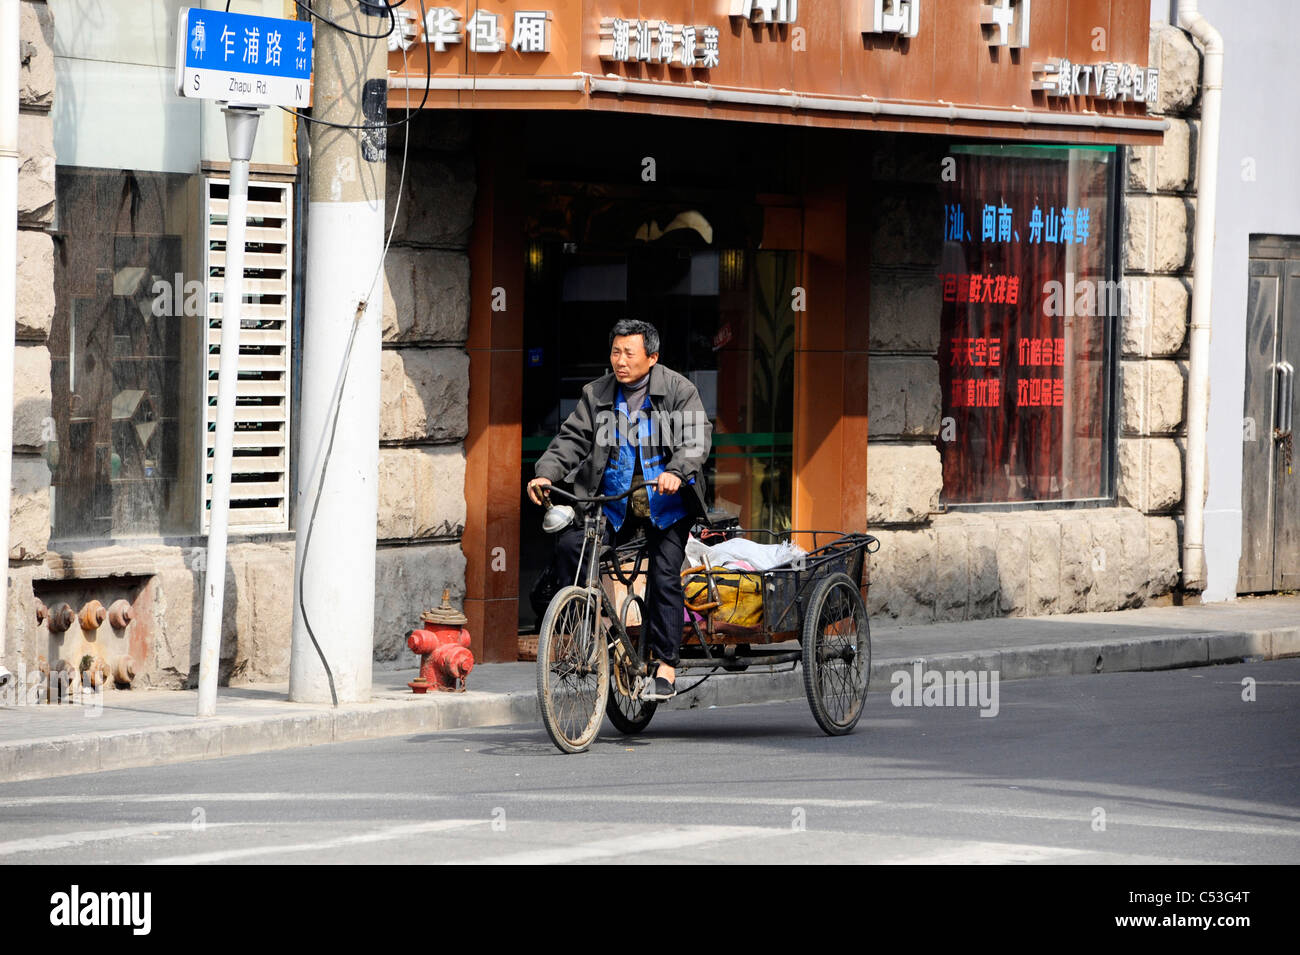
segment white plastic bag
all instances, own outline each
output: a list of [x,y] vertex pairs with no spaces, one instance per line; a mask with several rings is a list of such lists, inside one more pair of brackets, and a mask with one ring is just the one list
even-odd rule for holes
[[743,538],[735,538],[710,546],[691,535],[686,543],[684,569],[705,564],[715,568],[734,568],[739,563],[743,565],[740,569],[766,570],[792,561],[806,554],[803,549],[788,542],[772,544],[763,544]]

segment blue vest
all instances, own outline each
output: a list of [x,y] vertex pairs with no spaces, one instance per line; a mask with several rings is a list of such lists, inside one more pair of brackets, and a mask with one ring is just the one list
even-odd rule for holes
[[[664,470],[664,463],[657,449],[651,442],[651,404],[648,393],[645,397],[637,423],[637,444],[632,443],[628,410],[623,390],[620,385],[617,406],[619,445],[616,453],[611,453],[602,480],[601,495],[606,496],[624,493],[630,488],[639,455],[643,480],[654,481]],[[651,520],[658,529],[666,529],[689,514],[679,493],[665,495],[658,493],[652,488],[647,488]],[[603,505],[604,513],[616,531],[622,527],[627,511],[627,498]]]

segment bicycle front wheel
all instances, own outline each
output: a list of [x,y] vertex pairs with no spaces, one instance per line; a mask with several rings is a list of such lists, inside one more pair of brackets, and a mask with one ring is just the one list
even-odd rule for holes
[[597,735],[605,709],[609,680],[609,657],[600,620],[599,596],[584,588],[569,586],[559,591],[552,600],[543,618],[538,641],[537,664],[538,697],[543,723],[554,744],[566,754],[585,751]]
[[[618,731],[626,735],[634,735],[644,730],[653,716],[657,707],[657,702],[641,700],[634,695],[636,688],[636,661],[629,657],[621,644],[616,641],[611,644],[610,684],[606,708],[607,717]],[[630,593],[625,599],[621,613],[623,627],[636,626],[641,628],[640,639],[635,642],[639,653],[643,657],[646,637],[644,630],[644,598]]]

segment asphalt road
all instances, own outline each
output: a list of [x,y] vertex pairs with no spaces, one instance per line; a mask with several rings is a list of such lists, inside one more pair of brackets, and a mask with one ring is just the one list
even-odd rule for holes
[[[824,737],[801,702],[658,713],[644,736],[626,740],[609,731],[585,754],[565,757],[553,748],[540,726],[490,728],[360,742],[218,760],[0,785],[0,864],[43,863],[680,862],[1297,863],[1300,859],[1300,659],[1197,669],[1019,681],[999,685],[997,716],[981,718],[979,708],[893,706],[889,686],[873,686],[859,729],[849,737]],[[1245,700],[1244,678],[1254,679],[1254,701]]]

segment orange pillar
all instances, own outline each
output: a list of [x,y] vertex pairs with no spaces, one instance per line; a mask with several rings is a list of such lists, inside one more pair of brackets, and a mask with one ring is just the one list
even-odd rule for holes
[[805,142],[808,152],[805,161],[803,253],[801,259],[801,285],[806,295],[805,310],[796,313],[795,402],[793,525],[797,528],[860,531],[866,530],[867,364],[868,226],[860,211],[863,205],[850,166],[847,139],[838,136],[839,143],[825,142],[825,134],[811,133]]
[[519,495],[522,477],[521,423],[523,352],[524,246],[521,197],[524,171],[518,148],[510,143],[499,122],[489,119],[475,125],[478,156],[475,219],[470,243],[471,309],[467,349],[469,357],[469,429],[466,441],[466,524],[461,540],[466,559],[466,596],[464,609],[472,639],[471,650],[479,662],[504,662],[516,660],[519,580]]

